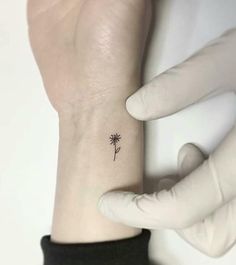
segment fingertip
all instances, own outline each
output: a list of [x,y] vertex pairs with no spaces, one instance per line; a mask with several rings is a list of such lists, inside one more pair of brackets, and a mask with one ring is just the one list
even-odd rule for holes
[[110,209],[110,202],[114,193],[115,192],[108,192],[104,194],[99,198],[98,205],[97,203],[99,211],[105,216],[109,218],[112,218],[112,213]]
[[201,165],[205,159],[206,158],[204,153],[195,145],[191,143],[186,143],[188,144],[183,145],[180,150],[178,154],[178,167],[179,173],[181,177],[184,177]]
[[134,118],[142,121],[146,120],[145,117],[145,108],[144,103],[141,99],[140,94],[139,96],[139,91],[129,97],[126,101],[126,108],[129,114]]
[[154,80],[144,85],[137,91],[126,100],[126,108],[130,115],[134,117],[135,119],[144,121],[148,121],[161,118],[169,115],[174,113],[178,110],[176,106],[175,100],[176,99],[172,100],[172,95],[170,90],[166,90],[158,84],[158,78],[155,78]]
[[204,159],[205,157],[204,153],[203,153],[199,147],[192,143],[185,143],[180,149],[178,156],[179,160],[182,161],[187,157],[191,158],[195,158]]
[[98,208],[103,215],[116,222],[119,222],[119,217],[120,213],[122,215],[125,210],[126,212],[126,207],[129,202],[131,201],[135,194],[131,192],[123,191],[111,191],[106,193],[101,196],[98,202]]

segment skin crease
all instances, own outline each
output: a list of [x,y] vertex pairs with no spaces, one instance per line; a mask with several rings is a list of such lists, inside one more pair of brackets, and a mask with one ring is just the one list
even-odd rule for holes
[[[127,112],[125,108],[125,100],[130,95],[140,86],[140,77],[142,58],[151,17],[151,2],[146,0],[56,0],[52,1],[44,0],[28,0],[28,13],[29,35],[33,53],[39,68],[47,94],[52,105],[58,114],[59,122],[59,146],[57,180],[51,239],[56,242],[94,242],[127,238],[139,234],[141,230],[113,222],[102,215],[97,208],[97,203],[101,195],[107,191],[114,189],[131,190],[135,192],[142,192],[143,160],[143,136],[142,123],[133,119]],[[122,148],[113,162],[114,148],[109,142],[109,136],[116,133],[121,134],[121,139],[118,146]]]

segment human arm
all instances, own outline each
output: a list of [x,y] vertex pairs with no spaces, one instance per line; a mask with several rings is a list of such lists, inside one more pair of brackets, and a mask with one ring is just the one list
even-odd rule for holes
[[[97,208],[98,199],[106,191],[119,188],[140,192],[142,191],[142,123],[135,120],[125,111],[125,100],[140,84],[140,76],[142,57],[149,24],[150,1],[139,0],[113,1],[109,0],[93,1],[72,0],[68,1],[60,0],[51,2],[44,0],[28,0],[28,9],[29,33],[34,55],[40,70],[49,100],[58,114],[59,124],[59,147],[56,194],[51,239],[55,242],[94,242],[127,238],[139,234],[141,230],[112,222],[101,214]],[[110,144],[110,136],[117,133],[121,136],[115,161],[114,162],[114,145]]]

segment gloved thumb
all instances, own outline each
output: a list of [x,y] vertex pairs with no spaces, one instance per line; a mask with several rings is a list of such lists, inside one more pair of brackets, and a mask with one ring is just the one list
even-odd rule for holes
[[188,144],[183,145],[180,150],[178,154],[178,174],[180,179],[181,179],[188,175],[194,170],[201,165],[206,158],[205,154],[195,145],[191,143],[186,143]]

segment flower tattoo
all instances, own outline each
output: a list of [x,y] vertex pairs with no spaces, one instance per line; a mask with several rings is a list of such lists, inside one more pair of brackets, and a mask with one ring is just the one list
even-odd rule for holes
[[116,157],[117,153],[121,150],[121,147],[117,147],[117,143],[121,140],[121,138],[120,134],[114,133],[116,134],[112,134],[109,139],[110,139],[110,144],[113,145],[114,145],[114,154],[113,161],[117,160],[116,159]]

